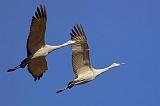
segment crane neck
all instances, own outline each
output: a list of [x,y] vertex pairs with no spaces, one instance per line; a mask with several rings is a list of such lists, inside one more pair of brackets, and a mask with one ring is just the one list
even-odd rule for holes
[[70,45],[74,44],[75,42],[76,41],[72,41],[70,40],[62,44],[57,46],[57,49]]
[[94,69],[95,76],[97,76],[107,71],[108,71],[113,68],[116,67],[120,66],[120,65],[124,63],[113,63],[113,64],[107,67],[108,68],[100,69]]
[[97,76],[109,70],[108,66],[107,68],[101,69],[95,69],[94,72],[95,76]]
[[75,43],[75,41],[72,41],[70,40],[60,45],[55,46],[47,45],[45,46],[49,49],[48,50],[49,53],[57,49],[63,48],[64,47]]

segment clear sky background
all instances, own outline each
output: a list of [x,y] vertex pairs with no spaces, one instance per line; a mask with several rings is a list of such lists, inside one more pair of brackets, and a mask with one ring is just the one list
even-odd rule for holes
[[[160,0],[3,0],[0,4],[0,62],[0,106],[76,106],[160,106]],[[79,86],[56,95],[55,91],[65,86],[70,81],[74,79],[71,63],[71,48],[67,47],[59,50],[47,56],[49,70],[47,71],[39,81],[35,82],[32,76],[28,73],[27,68],[18,70],[12,73],[7,73],[6,70],[19,64],[26,56],[26,42],[28,35],[32,16],[36,10],[36,8],[40,3],[45,4],[48,12],[48,17],[46,35],[46,43],[56,45],[61,44],[69,40],[70,36],[69,34],[73,25],[82,23],[87,36],[90,49],[90,56],[92,65],[96,68],[103,68],[109,66],[115,61],[126,62],[127,64],[107,72],[96,78],[97,79],[87,84]]]

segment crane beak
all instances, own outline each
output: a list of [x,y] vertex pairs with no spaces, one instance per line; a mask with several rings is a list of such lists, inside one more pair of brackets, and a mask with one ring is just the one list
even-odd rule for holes
[[126,63],[114,62],[113,63],[111,66],[112,67],[118,67],[118,66],[126,64]]

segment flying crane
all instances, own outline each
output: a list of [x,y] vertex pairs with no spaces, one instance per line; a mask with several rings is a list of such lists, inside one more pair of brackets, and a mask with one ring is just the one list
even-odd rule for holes
[[58,90],[56,93],[62,92],[63,91],[67,89],[71,89],[73,87],[77,85],[84,84],[93,80],[99,75],[115,67],[117,67],[121,65],[126,63],[114,63],[108,67],[106,68],[101,69],[97,69],[93,68],[90,62],[89,51],[89,47],[87,41],[86,35],[81,24],[79,25],[74,26],[71,33],[70,32],[71,38],[71,40],[76,41],[80,42],[79,43],[71,45],[72,49],[72,66],[75,77],[75,79],[73,81],[69,82],[67,86],[62,89]]
[[43,6],[42,7],[41,3],[39,7],[37,7],[37,11],[36,11],[34,16],[32,16],[32,20],[30,28],[30,32],[27,41],[27,58],[26,58],[17,66],[13,68],[8,70],[7,72],[15,71],[17,69],[21,68],[25,68],[26,64],[28,66],[28,70],[32,75],[33,76],[35,81],[38,79],[39,80],[42,76],[44,72],[48,69],[47,64],[47,62],[45,58],[48,54],[57,49],[59,49],[68,45],[74,44],[76,42],[71,40],[70,40],[63,44],[56,46],[47,45],[45,42],[45,35],[46,27],[47,17],[47,13],[45,5]]

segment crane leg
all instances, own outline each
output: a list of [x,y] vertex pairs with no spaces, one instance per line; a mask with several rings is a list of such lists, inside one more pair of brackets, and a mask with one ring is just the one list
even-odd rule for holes
[[21,62],[20,66],[21,68],[25,68],[25,66],[29,63],[31,59],[30,58],[26,58]]
[[65,91],[63,90],[70,89],[75,86],[75,82],[73,81],[72,81],[68,83],[67,86],[62,89],[60,89],[57,91],[55,92],[58,93]]
[[11,72],[16,70],[20,68],[25,68],[25,66],[29,63],[30,59],[29,58],[25,58],[21,63],[21,64],[15,67],[8,70],[7,71],[7,72]]
[[75,81],[72,81],[68,83],[68,88],[71,89],[74,85],[75,87]]

